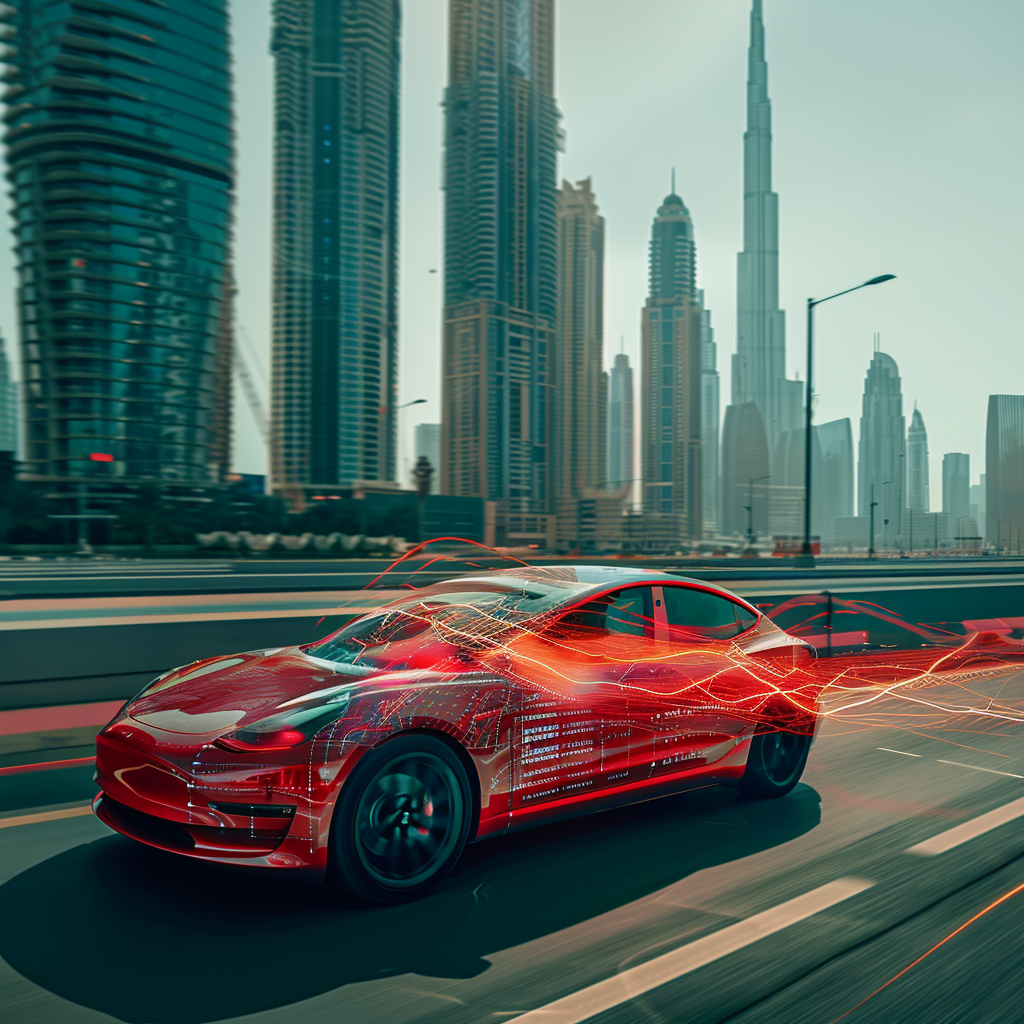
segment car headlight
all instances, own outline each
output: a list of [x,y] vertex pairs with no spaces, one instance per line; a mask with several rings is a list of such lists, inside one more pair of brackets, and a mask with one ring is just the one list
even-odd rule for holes
[[323,691],[290,701],[274,714],[235,730],[215,740],[213,745],[229,751],[242,752],[290,749],[308,742],[322,729],[343,715],[351,699],[350,684],[344,688],[336,688],[332,691]]

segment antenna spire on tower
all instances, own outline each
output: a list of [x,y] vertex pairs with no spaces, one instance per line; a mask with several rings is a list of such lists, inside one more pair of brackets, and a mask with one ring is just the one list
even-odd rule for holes
[[675,195],[676,189],[676,170],[673,165],[671,172],[671,193]]

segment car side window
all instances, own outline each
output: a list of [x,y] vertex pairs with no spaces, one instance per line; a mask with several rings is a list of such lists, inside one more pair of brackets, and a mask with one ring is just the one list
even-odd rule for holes
[[652,596],[650,587],[632,587],[604,595],[568,612],[558,620],[557,628],[591,632],[597,637],[611,634],[653,637]]
[[709,639],[729,639],[750,628],[756,621],[748,611],[727,598],[696,588],[681,586],[667,586],[663,588],[666,619],[670,639],[676,640]]

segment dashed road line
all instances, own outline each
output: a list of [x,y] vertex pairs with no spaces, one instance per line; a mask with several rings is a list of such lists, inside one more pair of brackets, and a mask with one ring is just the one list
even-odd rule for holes
[[938,763],[965,768],[987,773],[1020,779],[1024,779],[1024,775],[1001,771],[998,770],[941,759],[937,759]]
[[1020,798],[931,838],[908,848],[907,853],[924,856],[935,856],[943,853],[1008,822],[1024,816],[1024,798]]
[[749,918],[737,922],[693,942],[513,1019],[517,1024],[577,1024],[617,1006],[825,910],[871,887],[874,883],[866,879],[850,877],[836,880]]
[[876,748],[877,750],[911,757],[920,758],[923,756],[921,755],[911,753],[890,748]]

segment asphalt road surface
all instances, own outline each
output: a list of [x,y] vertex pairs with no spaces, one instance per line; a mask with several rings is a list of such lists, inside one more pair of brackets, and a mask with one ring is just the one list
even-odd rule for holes
[[[868,727],[849,721],[828,721],[813,750],[802,784],[782,801],[752,802],[718,787],[478,844],[434,895],[415,904],[386,908],[358,906],[324,887],[195,864],[113,834],[82,809],[93,791],[90,766],[0,776],[0,1020],[14,1022],[115,1021],[187,1024],[225,1020],[417,1024],[522,1021],[527,1024],[674,1022],[824,1024],[841,1018],[858,1024],[1015,1022],[1024,1014],[1024,893],[996,902],[1024,884],[1024,764],[1018,723],[972,715],[944,728],[917,729],[896,706],[891,723]],[[1024,697],[1024,673],[986,685],[1011,701]]]

